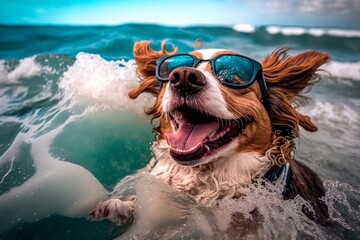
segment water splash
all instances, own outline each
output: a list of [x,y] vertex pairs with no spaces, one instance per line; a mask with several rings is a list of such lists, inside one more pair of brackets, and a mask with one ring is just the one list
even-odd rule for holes
[[76,57],[76,61],[64,74],[59,82],[59,86],[64,92],[67,98],[71,98],[72,100],[82,104],[95,105],[103,109],[109,108],[113,109],[130,111],[138,113],[142,116],[144,112],[143,109],[151,103],[153,98],[152,96],[146,94],[141,96],[135,101],[129,99],[128,92],[139,84],[139,79],[136,73],[136,65],[134,60],[124,61],[125,60],[107,61],[100,56],[95,54],[79,53]]
[[[350,205],[348,197],[354,198],[354,194],[358,196],[360,195],[360,191],[356,189],[348,183],[342,183],[336,180],[324,180],[324,185],[327,190],[327,195],[323,198],[328,207],[330,216],[332,219],[343,227],[348,230],[354,231],[355,226],[359,227],[360,226],[353,224],[360,221],[360,205],[354,208]],[[352,223],[349,221],[348,216],[351,216],[351,218],[354,218]]]
[[[304,205],[311,209],[311,205],[299,196],[292,200],[282,200],[282,194],[283,186],[273,184],[260,180],[244,189],[244,195],[238,199],[222,199],[218,205],[211,208],[199,207],[187,196],[181,193],[174,192],[168,185],[150,176],[144,175],[136,175],[129,178],[121,185],[121,189],[128,188],[129,182],[137,183],[131,192],[136,192],[138,207],[133,226],[129,230],[119,237],[119,239],[167,239],[172,238],[183,239],[339,239],[349,236],[359,221],[358,214],[355,222],[351,223],[342,216],[340,212],[343,207],[348,208],[350,214],[354,215],[357,210],[352,208],[345,197],[348,190],[354,191],[352,187],[330,180],[325,181],[327,192],[325,198],[330,210],[331,215],[335,221],[334,226],[322,226],[307,218],[302,211]],[[339,231],[334,233],[328,230],[336,226]]]
[[38,76],[45,73],[54,73],[52,68],[46,66],[42,66],[36,59],[39,57],[36,55],[22,59],[21,60],[17,62],[15,60],[15,68],[11,62],[7,62],[4,60],[0,60],[0,82],[12,83],[16,83],[21,79],[29,79],[33,77]]
[[[13,63],[13,69],[6,69],[6,75],[1,77],[3,83],[6,83],[4,91],[11,94],[4,103],[5,114],[0,118],[2,122],[19,122],[21,130],[0,158],[0,167],[9,162],[17,164],[25,160],[20,158],[22,151],[21,147],[25,144],[30,146],[29,153],[35,169],[35,173],[19,185],[0,195],[0,232],[4,231],[21,222],[31,222],[55,214],[72,217],[86,216],[89,211],[100,201],[105,198],[107,192],[99,181],[86,169],[78,165],[63,161],[50,153],[50,146],[55,138],[71,123],[78,121],[95,112],[109,108],[142,112],[142,106],[134,109],[129,108],[130,103],[127,99],[127,91],[137,83],[134,61],[106,61],[97,55],[81,53],[74,62],[68,61],[68,56],[36,56]],[[12,174],[11,170],[4,173],[0,187],[5,182],[11,185],[7,176]],[[16,91],[21,88],[24,95]],[[30,80],[26,81],[18,81],[25,78]],[[49,63],[54,68],[48,68]],[[16,83],[16,85],[9,85],[9,83]],[[34,93],[29,95],[29,91]]]
[[34,161],[36,171],[34,175],[22,185],[13,188],[8,192],[0,196],[0,215],[2,216],[0,222],[0,232],[4,231],[21,222],[31,222],[53,214],[60,214],[65,216],[76,217],[86,216],[90,209],[98,202],[105,198],[107,192],[96,178],[88,171],[80,166],[66,162],[63,162],[53,158],[48,151],[53,138],[62,130],[63,125],[31,141],[31,155]]

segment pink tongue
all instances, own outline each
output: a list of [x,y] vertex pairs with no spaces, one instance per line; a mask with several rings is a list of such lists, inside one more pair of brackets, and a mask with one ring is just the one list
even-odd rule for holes
[[214,122],[210,122],[202,124],[193,125],[188,123],[184,124],[181,124],[179,128],[175,133],[171,134],[167,134],[166,137],[168,144],[173,148],[183,150],[188,150],[195,146],[200,142],[201,142],[208,136],[214,132],[219,128],[219,124],[218,121],[212,121]]

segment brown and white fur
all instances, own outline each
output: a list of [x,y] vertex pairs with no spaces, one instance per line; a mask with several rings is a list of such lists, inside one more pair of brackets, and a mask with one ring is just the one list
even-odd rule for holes
[[[283,199],[294,198],[297,194],[310,202],[314,210],[313,212],[304,210],[310,218],[324,222],[330,222],[326,206],[320,198],[324,196],[324,191],[321,180],[311,169],[293,159],[295,147],[294,139],[298,137],[300,126],[308,131],[315,132],[317,128],[308,117],[297,111],[296,106],[300,100],[304,98],[301,93],[317,82],[319,77],[316,73],[319,67],[330,60],[327,54],[314,51],[310,51],[293,56],[289,56],[286,49],[278,49],[266,57],[262,62],[263,72],[268,88],[268,110],[264,106],[259,85],[257,81],[247,88],[243,89],[234,89],[224,86],[214,76],[211,70],[210,62],[204,61],[190,71],[205,82],[199,91],[189,91],[176,89],[176,81],[162,84],[155,77],[156,62],[160,57],[175,54],[176,48],[171,52],[167,52],[163,43],[161,51],[157,52],[152,50],[149,42],[142,41],[135,44],[134,49],[134,54],[138,69],[138,74],[141,80],[140,85],[129,93],[130,98],[134,99],[143,93],[153,94],[156,98],[153,104],[146,112],[155,122],[158,135],[153,147],[154,159],[150,162],[148,174],[152,175],[170,185],[177,191],[185,192],[199,204],[205,206],[213,206],[218,201],[224,198],[236,198],[241,196],[243,187],[251,183],[254,179],[263,177],[272,166],[285,164],[289,163],[292,171],[292,177],[288,185],[288,190]],[[190,150],[188,145],[184,144],[184,149],[178,149],[169,143],[168,137],[176,132],[177,124],[184,118],[189,118],[181,110],[184,105],[204,115],[212,116],[224,125],[228,124],[228,132],[231,127],[231,121],[242,122],[245,118],[247,122],[242,132],[229,142],[217,149],[212,149],[198,159],[187,161],[181,161],[182,153],[186,154],[199,146],[193,146]],[[90,217],[95,220],[106,219],[120,223],[124,223],[132,214],[136,206],[136,195],[130,199],[121,199],[117,196],[101,203],[90,213]],[[209,59],[223,53],[233,53],[227,50],[208,49],[190,52],[200,59]],[[208,135],[206,139],[215,139],[225,134],[219,130]],[[179,70],[177,78],[189,78],[188,69]],[[174,159],[170,152],[174,152],[179,155]]]

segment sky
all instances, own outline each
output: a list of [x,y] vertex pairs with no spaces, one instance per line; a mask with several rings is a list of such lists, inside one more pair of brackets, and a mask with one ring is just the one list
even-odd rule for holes
[[0,24],[32,24],[37,25],[41,24],[82,25],[114,25],[126,23],[154,23],[168,25],[232,25],[236,24],[269,25],[273,24],[286,25],[315,26],[333,26],[360,29],[360,0],[167,0],[163,1],[157,0],[59,0],[52,1],[45,0],[0,0]]

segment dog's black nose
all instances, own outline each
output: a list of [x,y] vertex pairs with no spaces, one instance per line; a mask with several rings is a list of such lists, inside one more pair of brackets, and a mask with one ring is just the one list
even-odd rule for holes
[[206,80],[204,74],[200,71],[194,68],[184,67],[180,67],[172,71],[169,77],[170,85],[171,89],[172,89],[179,92],[186,93],[196,93],[200,91],[206,84]]

